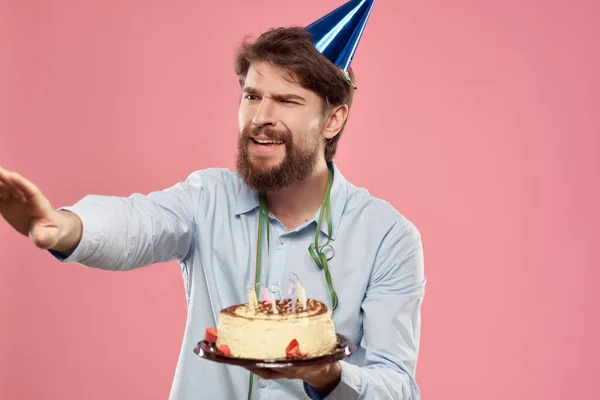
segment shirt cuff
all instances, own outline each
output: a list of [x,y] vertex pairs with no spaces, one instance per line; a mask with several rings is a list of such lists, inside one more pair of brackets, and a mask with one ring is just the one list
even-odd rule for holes
[[322,398],[320,394],[311,386],[305,382],[303,382],[305,392],[311,400],[322,400]]
[[324,397],[320,396],[318,392],[311,386],[304,382],[304,389],[309,398],[313,400],[321,400],[325,398],[329,400],[354,400],[359,398],[361,387],[361,374],[360,367],[350,364],[345,361],[340,361],[341,371],[341,380],[334,390]]
[[97,226],[100,221],[96,221],[93,212],[87,212],[83,209],[79,209],[77,205],[70,207],[62,207],[57,209],[71,212],[77,215],[82,220],[82,237],[79,243],[72,253],[68,256],[53,250],[48,250],[49,253],[62,263],[69,263],[73,262],[85,264],[95,252],[102,241],[102,230],[98,229],[94,230],[94,226]]

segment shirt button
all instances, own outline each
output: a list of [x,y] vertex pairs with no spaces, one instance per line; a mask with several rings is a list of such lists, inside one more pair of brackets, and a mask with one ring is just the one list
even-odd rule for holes
[[286,242],[285,238],[281,237],[280,236],[279,241],[282,245],[283,244]]
[[263,379],[260,383],[260,385],[263,389],[264,388],[267,386],[267,382],[264,380]]
[[278,291],[278,287],[274,285],[271,287],[271,292],[274,293],[276,293]]

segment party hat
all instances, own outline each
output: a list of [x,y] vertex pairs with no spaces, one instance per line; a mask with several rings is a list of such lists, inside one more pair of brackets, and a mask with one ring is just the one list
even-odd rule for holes
[[356,88],[350,78],[348,71],[374,4],[374,0],[351,0],[306,27],[306,30],[311,34],[313,42],[318,51],[340,68],[346,80]]

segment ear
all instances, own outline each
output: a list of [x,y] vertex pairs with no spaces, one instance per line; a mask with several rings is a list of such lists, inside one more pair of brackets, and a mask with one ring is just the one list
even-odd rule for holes
[[349,109],[347,105],[344,104],[339,106],[333,107],[326,117],[326,120],[323,129],[323,135],[326,139],[330,139],[336,136],[339,132],[343,126],[347,118]]

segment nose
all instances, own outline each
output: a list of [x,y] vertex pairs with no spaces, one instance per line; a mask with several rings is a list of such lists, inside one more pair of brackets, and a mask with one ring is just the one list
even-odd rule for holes
[[273,126],[276,124],[276,120],[274,117],[274,104],[270,99],[265,96],[262,100],[252,120],[252,123],[257,126]]

